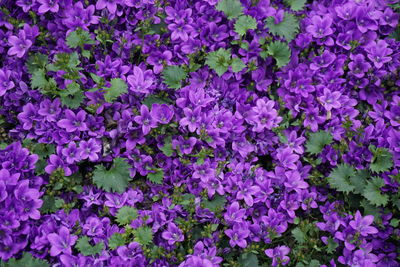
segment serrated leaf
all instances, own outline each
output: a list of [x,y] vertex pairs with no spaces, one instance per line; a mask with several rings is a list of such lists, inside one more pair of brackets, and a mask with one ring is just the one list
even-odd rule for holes
[[181,66],[174,65],[172,66],[167,66],[163,69],[162,74],[163,82],[168,85],[169,88],[177,89],[181,87],[182,86],[181,82],[185,79],[187,75],[185,71]]
[[216,8],[218,11],[222,11],[228,19],[233,19],[239,17],[243,12],[243,8],[240,1],[238,0],[222,0],[217,4]]
[[148,173],[147,175],[147,179],[153,183],[160,184],[164,183],[163,182],[164,172],[162,169],[158,169],[151,173]]
[[171,157],[173,154],[172,142],[172,138],[173,137],[169,136],[168,137],[164,139],[164,144],[160,149],[166,156]]
[[51,265],[46,261],[42,259],[36,258],[34,258],[31,253],[25,252],[24,252],[22,257],[19,259],[12,258],[10,259],[6,262],[0,261],[0,266],[3,267],[48,267]]
[[253,29],[253,30],[257,28],[257,21],[252,17],[247,15],[243,15],[238,18],[234,25],[235,32],[242,36],[246,34],[247,30]]
[[120,158],[115,158],[112,168],[108,170],[102,165],[98,165],[93,173],[93,180],[96,186],[108,192],[117,192],[122,193],[127,189],[128,183],[131,179],[129,170],[130,166],[124,159]]
[[231,65],[232,69],[232,71],[236,73],[239,72],[245,68],[246,66],[243,61],[239,58],[233,58],[232,61]]
[[95,44],[95,41],[91,38],[90,33],[81,29],[77,29],[77,30],[70,32],[66,39],[67,42],[66,42],[69,47],[72,48],[82,47],[85,44]]
[[354,176],[350,177],[350,181],[353,186],[355,187],[354,192],[358,194],[362,194],[366,185],[368,177],[370,176],[370,173],[366,170],[357,170]]
[[373,159],[370,165],[370,170],[377,173],[387,171],[393,166],[393,162],[392,155],[388,150],[387,148],[383,148],[381,147],[375,148],[374,146],[370,146],[370,149],[373,154]]
[[319,261],[314,259],[313,259],[308,263],[308,267],[320,267],[321,265]]
[[136,219],[138,217],[138,213],[136,209],[134,207],[128,206],[122,206],[118,211],[116,215],[116,221],[121,225],[125,225],[130,224],[132,220]]
[[33,88],[44,89],[46,86],[48,82],[45,75],[45,71],[42,69],[38,69],[32,74],[31,81],[31,87]]
[[368,200],[364,199],[360,202],[360,206],[363,207],[364,212],[362,213],[365,215],[373,215],[374,217],[374,222],[381,223],[382,221],[382,219],[381,208],[378,207],[371,204],[370,203]]
[[112,249],[113,250],[121,246],[125,245],[126,242],[122,234],[118,233],[114,233],[108,240],[108,247]]
[[170,103],[169,99],[156,96],[157,95],[150,95],[143,99],[142,104],[146,105],[149,108],[151,108],[154,103],[161,104],[166,104]]
[[92,256],[98,254],[100,254],[104,247],[104,243],[102,241],[93,246],[89,243],[89,239],[87,236],[83,236],[79,238],[75,246],[82,255],[87,256]]
[[253,253],[243,253],[239,258],[238,264],[239,263],[241,267],[260,267],[259,262],[257,257],[258,256]]
[[305,243],[306,239],[306,235],[303,232],[299,227],[295,227],[297,228],[294,228],[291,232],[296,241],[300,244],[301,244]]
[[336,249],[339,245],[336,243],[332,237],[329,237],[328,240],[328,242],[326,251],[330,254],[334,253]]
[[215,195],[213,200],[205,200],[202,202],[204,206],[204,208],[206,208],[213,212],[215,212],[219,210],[223,210],[224,206],[226,202],[227,201],[225,196],[217,195]]
[[45,69],[47,64],[48,64],[48,56],[40,53],[36,53],[32,55],[31,55],[28,60],[27,63],[27,68],[29,73],[32,74],[37,70],[40,69]]
[[276,60],[277,66],[279,68],[284,66],[288,64],[290,60],[291,52],[289,47],[286,43],[278,41],[271,43],[267,46],[267,54],[271,56]]
[[276,24],[275,23],[275,18],[273,17],[268,17],[266,20],[266,25],[268,28],[270,33],[277,36],[283,37],[285,38],[287,42],[289,42],[294,39],[298,31],[299,27],[299,23],[297,19],[293,14],[286,12],[284,14],[284,18],[280,23]]
[[81,89],[78,83],[73,82],[73,83],[68,84],[66,89],[61,91],[60,92],[60,99],[62,103],[62,105],[67,107],[73,109],[80,107],[84,99],[84,94]]
[[299,11],[303,9],[306,2],[306,0],[284,0],[284,3],[290,7],[293,11]]
[[306,144],[306,151],[310,153],[315,155],[320,153],[325,146],[332,143],[333,139],[332,140],[332,136],[329,132],[323,131],[318,131],[320,132],[311,133]]
[[143,246],[149,245],[149,244],[153,242],[153,236],[152,229],[146,226],[145,226],[137,228],[134,232],[134,240]]
[[105,100],[110,103],[111,103],[116,99],[123,94],[128,92],[127,89],[128,88],[127,85],[124,80],[123,80],[119,78],[115,78],[111,80],[111,86],[108,88],[103,88],[107,91],[106,92],[104,95]]
[[230,51],[222,48],[219,49],[219,50],[211,52],[207,55],[205,64],[209,66],[212,69],[219,75],[217,76],[221,76],[228,70],[231,63],[231,55]]
[[364,190],[363,195],[371,204],[378,206],[383,206],[387,204],[389,199],[388,195],[386,194],[382,194],[381,190],[381,187],[385,186],[383,179],[378,177],[374,177],[369,181],[368,182]]
[[330,174],[328,178],[328,181],[331,187],[335,189],[340,192],[348,193],[353,191],[355,189],[354,185],[351,184],[350,179],[351,177],[355,175],[355,171],[353,167],[347,164],[341,164],[336,167]]

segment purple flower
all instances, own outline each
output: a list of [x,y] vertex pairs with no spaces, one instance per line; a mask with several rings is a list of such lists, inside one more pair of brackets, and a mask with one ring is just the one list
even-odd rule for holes
[[302,178],[300,174],[297,170],[293,170],[295,171],[289,171],[285,172],[286,180],[284,183],[287,189],[297,191],[295,192],[300,193],[301,191],[301,189],[305,189],[309,186],[308,185]]
[[65,129],[67,132],[84,131],[88,130],[87,126],[85,122],[86,117],[86,113],[83,109],[76,114],[72,111],[68,109],[65,112],[66,119],[62,119],[56,123],[58,126]]
[[330,64],[334,62],[336,58],[335,54],[331,53],[329,50],[325,50],[322,55],[315,57],[310,65],[310,69],[313,70],[318,70],[321,68],[325,68],[329,66]]
[[168,105],[164,104],[153,104],[152,107],[150,114],[155,121],[161,124],[168,124],[171,120],[174,114],[174,112],[172,108]]
[[316,15],[314,15],[311,19],[311,25],[307,26],[306,29],[308,33],[312,34],[313,37],[318,39],[323,38],[332,34],[334,32],[331,28],[332,23],[332,19],[330,15],[323,16],[323,17]]
[[86,222],[82,227],[87,236],[99,236],[103,235],[103,226],[101,221],[96,217],[89,217],[86,221]]
[[77,148],[76,143],[74,142],[70,142],[72,143],[69,143],[67,148],[63,148],[62,151],[62,155],[66,158],[66,162],[69,164],[72,164],[76,162],[79,162],[81,159],[80,154],[81,156],[81,150]]
[[274,267],[280,265],[286,265],[289,263],[290,259],[288,256],[285,256],[290,253],[290,248],[286,246],[279,246],[273,249],[269,249],[265,250],[265,254],[273,260],[271,266]]
[[369,226],[373,223],[374,217],[373,215],[368,215],[364,217],[362,217],[360,212],[358,210],[355,215],[355,216],[354,220],[350,221],[349,224],[353,229],[357,231],[363,236],[367,236],[370,234],[374,234],[378,233],[378,231],[375,227],[371,226]]
[[236,199],[240,200],[244,199],[245,203],[249,206],[253,206],[254,201],[253,200],[253,196],[259,192],[260,190],[259,186],[253,185],[251,184],[253,184],[252,180],[249,179],[244,182],[245,183],[241,182],[238,183],[239,189],[236,196]]
[[227,212],[224,214],[224,218],[228,223],[232,223],[236,222],[237,223],[241,223],[245,217],[246,211],[245,209],[239,209],[240,207],[238,202],[236,201],[235,201],[227,208]]
[[135,122],[142,126],[142,130],[144,135],[148,134],[151,130],[152,128],[156,128],[157,126],[154,120],[150,114],[148,107],[145,105],[141,105],[140,112],[141,110],[141,115],[137,116],[134,118]]
[[61,102],[59,98],[56,98],[56,99],[52,101],[48,99],[46,99],[40,103],[40,107],[38,111],[38,114],[45,117],[46,120],[50,122],[54,122],[56,121],[58,116],[61,112],[61,110],[60,106]]
[[338,91],[333,91],[333,92],[327,88],[324,88],[323,93],[323,95],[319,97],[319,99],[321,103],[327,111],[331,111],[333,108],[337,108],[336,109],[341,107],[341,104],[339,100],[341,95],[342,94]]
[[354,55],[355,54],[351,54],[349,58],[353,60],[348,65],[351,72],[355,77],[360,78],[364,77],[365,73],[371,68],[371,66],[365,59],[364,55],[360,54]]
[[300,157],[296,154],[294,154],[291,148],[287,147],[288,148],[280,149],[277,154],[277,159],[278,159],[280,164],[284,167],[292,170],[297,169],[297,167],[296,163],[298,162],[299,158]]
[[5,185],[5,186],[10,185],[17,185],[18,181],[20,177],[20,173],[11,174],[8,169],[1,169],[0,172],[0,181],[3,181]]
[[153,69],[154,73],[157,74],[161,73],[161,72],[163,69],[163,64],[170,65],[172,57],[172,55],[171,51],[167,51],[169,50],[162,52],[162,53],[158,51],[152,52],[146,61],[147,63],[154,66]]
[[181,242],[185,239],[184,238],[182,231],[173,223],[169,223],[167,229],[167,230],[162,233],[162,237],[166,240],[167,240],[169,245],[172,245],[176,243],[177,242]]
[[369,29],[370,30],[374,31],[378,29],[378,27],[377,22],[373,19],[370,18],[369,13],[366,7],[364,6],[359,6],[356,11],[355,14],[356,22],[358,30],[362,33],[366,33]]
[[[122,258],[121,259],[128,262],[133,263],[133,266],[135,266],[135,260],[132,259],[137,258],[140,260],[140,256],[141,248],[138,242],[132,242],[125,246],[125,245],[118,248],[117,251],[118,256]],[[139,265],[137,264],[137,266],[141,266]]]
[[23,111],[22,112],[18,114],[18,118],[23,125],[22,126],[23,129],[26,130],[30,130],[33,126],[34,122],[38,120],[36,112],[37,112],[37,109],[33,104],[29,103],[23,107]]
[[97,10],[101,10],[105,8],[109,9],[108,10],[111,14],[115,14],[115,13],[117,9],[117,0],[98,0],[96,4],[96,8]]
[[81,160],[82,159],[88,159],[91,161],[95,161],[99,159],[98,153],[100,152],[102,148],[94,138],[92,138],[88,140],[90,141],[81,141],[79,145],[80,153]]
[[6,91],[11,89],[15,87],[15,86],[14,82],[10,79],[11,73],[11,71],[10,70],[6,70],[0,69],[0,96],[1,96],[5,95]]
[[9,49],[7,54],[11,56],[15,54],[18,58],[22,58],[30,47],[32,46],[32,41],[27,38],[24,30],[20,30],[19,33],[18,37],[16,36],[10,36],[8,40],[8,41],[11,46],[11,48]]
[[133,71],[133,75],[129,75],[127,78],[127,81],[130,86],[129,89],[135,92],[146,94],[150,93],[149,89],[152,85],[153,84],[153,80],[150,76],[151,71],[152,70],[143,72],[143,71],[140,67],[134,66]]
[[278,113],[276,109],[274,109],[275,102],[271,100],[266,101],[263,99],[257,99],[256,106],[252,108],[251,113],[250,111],[246,119],[248,122],[254,125],[253,131],[257,132],[261,132],[266,129],[270,130],[278,126],[278,125],[282,120],[282,118],[278,116]]
[[67,227],[63,226],[62,225],[58,233],[52,233],[48,234],[48,240],[51,244],[50,255],[54,257],[62,253],[68,254],[72,254],[71,247],[73,245],[74,245],[78,237],[73,235],[70,235],[70,232]]
[[373,42],[367,49],[368,53],[367,57],[373,62],[375,67],[379,69],[383,66],[383,64],[390,62],[393,58],[388,55],[392,54],[393,50],[387,47],[388,43],[384,40],[378,40],[377,42]]
[[178,136],[178,139],[176,139],[172,140],[172,147],[175,149],[179,148],[180,152],[182,152],[182,154],[189,154],[192,152],[193,148],[197,142],[197,139],[194,137],[189,137],[188,139],[184,139],[182,136]]
[[201,107],[197,106],[194,110],[188,108],[184,108],[183,110],[185,115],[185,117],[180,120],[180,125],[184,127],[187,126],[188,126],[190,132],[195,132],[196,130],[199,126],[199,122],[201,114]]
[[59,10],[58,0],[36,0],[42,5],[40,5],[38,10],[39,14],[43,14],[49,11],[50,11],[53,13],[57,13]]
[[38,209],[42,206],[43,201],[39,199],[40,194],[38,190],[33,188],[29,188],[29,180],[24,180],[19,183],[14,192],[15,198],[23,204],[20,207],[21,209],[19,213],[20,218],[23,222],[29,218],[36,220],[40,219],[40,213]]
[[247,243],[246,239],[249,235],[250,234],[250,230],[246,228],[247,227],[243,224],[236,223],[235,225],[234,223],[233,229],[229,229],[225,230],[225,233],[230,239],[229,243],[231,247],[235,247],[236,245],[242,248],[246,248],[247,247]]
[[72,173],[71,169],[67,166],[59,156],[55,155],[50,155],[49,162],[49,164],[45,167],[45,171],[49,174],[53,173],[55,170],[59,169],[63,169],[64,171],[64,175],[66,176],[70,176]]

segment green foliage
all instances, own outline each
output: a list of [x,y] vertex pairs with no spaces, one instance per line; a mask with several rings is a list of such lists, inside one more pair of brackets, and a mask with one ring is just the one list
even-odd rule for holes
[[149,109],[154,103],[161,104],[166,104],[170,103],[170,100],[166,98],[161,97],[154,95],[150,95],[143,99],[142,104],[146,105]]
[[363,195],[371,204],[378,206],[383,206],[387,204],[389,199],[388,195],[384,194],[383,195],[380,189],[380,188],[384,186],[385,184],[382,178],[377,177],[373,177],[372,180],[368,181],[368,182],[364,190]]
[[358,194],[362,194],[366,185],[366,183],[370,175],[370,173],[366,170],[357,170],[355,174],[354,175],[350,177],[350,181],[353,186],[355,187],[354,189],[354,193]]
[[125,225],[130,224],[130,222],[138,217],[138,213],[136,209],[134,207],[128,206],[122,206],[118,211],[116,215],[116,221],[121,225]]
[[76,80],[80,79],[80,75],[79,71],[83,70],[83,68],[82,67],[78,67],[80,64],[79,56],[77,52],[72,52],[74,53],[62,53],[56,54],[55,58],[55,62],[47,65],[47,70],[50,71],[57,71],[62,70],[66,72],[63,76],[66,79],[72,80]]
[[95,41],[91,38],[90,33],[79,28],[77,30],[70,32],[66,39],[66,41],[67,45],[71,48],[83,47],[83,45],[88,44],[95,44]]
[[225,50],[227,49],[220,48],[219,50],[211,52],[207,55],[205,64],[206,64],[212,69],[220,76],[222,76],[229,68],[231,61],[231,55],[230,50]]
[[274,17],[268,17],[266,20],[266,25],[268,28],[270,33],[274,35],[279,36],[284,38],[289,42],[294,39],[299,29],[299,23],[295,15],[291,14],[292,13],[285,12],[283,21],[277,24],[275,24],[275,22]]
[[47,94],[51,93],[55,91],[57,87],[56,81],[52,78],[48,79],[46,77],[46,71],[43,69],[38,69],[32,74],[31,81],[31,87],[35,89],[39,89],[43,94]]
[[306,236],[304,232],[298,227],[297,227],[295,228],[291,231],[291,232],[293,236],[297,242],[297,243],[302,244],[306,242]]
[[66,89],[59,92],[61,101],[63,105],[73,109],[80,107],[84,99],[84,94],[80,87],[78,83],[73,82],[73,83],[68,84]]
[[22,258],[18,259],[12,258],[7,261],[9,262],[5,262],[0,260],[0,267],[48,267],[51,265],[46,261],[41,259],[35,258],[29,253],[28,252],[24,252]]
[[169,157],[173,155],[172,140],[172,138],[173,137],[169,136],[164,139],[164,144],[162,148],[159,149],[165,154],[165,155]]
[[284,3],[290,7],[293,11],[299,11],[303,9],[306,2],[306,0],[284,0]]
[[240,266],[245,267],[260,267],[259,262],[257,257],[258,256],[253,253],[243,253],[245,254],[241,254],[238,261],[240,265]]
[[46,67],[48,63],[48,56],[40,53],[34,53],[36,54],[31,55],[28,60],[27,63],[27,68],[29,73],[32,74],[36,72],[37,70],[42,69],[44,70]]
[[348,193],[354,190],[355,186],[351,184],[350,180],[350,176],[351,177],[355,175],[355,171],[353,167],[347,164],[342,164],[337,166],[330,174],[328,178],[328,181],[331,187],[341,192]]
[[216,8],[218,11],[222,11],[228,19],[233,19],[239,17],[243,12],[243,8],[240,1],[238,0],[222,0],[217,4]]
[[213,200],[204,200],[202,203],[204,207],[215,213],[215,212],[223,210],[226,202],[227,201],[225,196],[223,196],[216,194],[218,195],[215,195]]
[[128,92],[127,89],[127,85],[124,80],[123,80],[119,78],[115,78],[111,80],[111,85],[109,88],[105,88],[106,92],[104,95],[104,97],[107,102],[111,103],[116,99],[123,94]]
[[126,242],[122,234],[118,233],[114,233],[108,240],[108,246],[113,250],[121,246],[125,245],[125,241]]
[[389,149],[380,147],[376,148],[376,147],[371,145],[369,148],[372,153],[373,153],[373,157],[372,161],[370,165],[370,171],[378,173],[382,172],[387,171],[393,166],[392,154],[387,150]]
[[153,183],[158,184],[162,184],[164,175],[164,171],[161,169],[157,169],[153,171],[155,172],[149,173],[147,175],[147,179]]
[[325,146],[332,143],[333,139],[332,140],[332,136],[329,132],[323,131],[318,131],[320,132],[311,133],[308,140],[306,144],[306,151],[310,153],[315,155],[320,153]]
[[236,58],[232,58],[232,64],[231,62],[232,71],[236,73],[242,71],[246,66],[243,61],[239,58],[235,57]]
[[332,237],[329,237],[328,240],[328,242],[326,250],[329,254],[333,254],[338,246],[340,245],[337,242],[336,243]]
[[163,69],[162,76],[164,83],[168,85],[169,88],[178,89],[182,86],[181,82],[186,78],[187,74],[183,68],[183,67],[175,65],[171,66],[167,66]]
[[75,247],[82,255],[87,256],[92,256],[98,254],[100,254],[104,247],[104,243],[102,241],[93,246],[89,243],[89,239],[87,236],[83,236],[79,238],[75,246]]
[[278,68],[282,67],[288,64],[290,60],[291,52],[289,46],[285,43],[280,41],[276,41],[267,45],[267,54],[271,56],[276,60]]
[[96,185],[104,190],[108,192],[117,192],[122,193],[127,189],[128,183],[131,179],[129,170],[130,166],[124,159],[120,158],[115,158],[112,168],[108,170],[102,165],[98,165],[93,173],[93,180]]
[[149,245],[153,240],[153,235],[151,227],[143,226],[136,229],[135,228],[134,235],[134,240],[143,246]]
[[246,34],[247,30],[252,29],[254,29],[253,30],[257,28],[257,22],[253,17],[246,15],[241,15],[237,20],[234,25],[235,32],[242,36]]

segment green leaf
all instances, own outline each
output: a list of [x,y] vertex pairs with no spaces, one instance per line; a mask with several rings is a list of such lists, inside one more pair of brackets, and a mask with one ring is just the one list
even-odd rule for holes
[[284,0],[284,3],[290,7],[293,11],[299,11],[303,9],[306,2],[306,0]]
[[96,185],[104,190],[108,192],[117,192],[122,193],[127,189],[128,183],[131,179],[129,170],[130,166],[124,159],[120,158],[115,158],[112,168],[108,170],[102,165],[98,165],[93,173],[93,180]]
[[355,171],[353,167],[347,164],[342,164],[337,166],[330,174],[328,178],[328,181],[331,187],[335,189],[340,192],[348,193],[354,190],[355,186],[350,183],[350,178],[355,175]]
[[222,11],[228,19],[233,19],[239,17],[243,12],[243,8],[240,1],[238,0],[222,0],[217,4],[216,8],[218,11]]
[[360,202],[360,206],[363,207],[364,213],[362,214],[367,215],[373,215],[374,217],[374,221],[378,223],[382,223],[382,219],[381,208],[378,207],[371,204],[370,203],[370,202],[365,199],[364,199]]
[[12,258],[10,259],[6,262],[0,260],[0,266],[3,267],[48,267],[51,265],[46,261],[41,259],[35,258],[29,253],[28,252],[24,252],[22,258],[18,259]]
[[299,227],[295,227],[297,228],[294,228],[291,232],[296,241],[300,244],[302,244],[306,242],[306,236],[304,232],[303,234],[303,232]]
[[163,69],[162,73],[162,77],[165,84],[167,84],[169,88],[178,89],[182,86],[181,82],[185,79],[187,75],[185,71],[181,66],[174,65],[172,66],[167,66]]
[[160,149],[166,156],[171,157],[173,154],[172,142],[170,141],[172,141],[172,137],[170,136],[166,137],[168,138],[164,138],[164,146],[161,148]]
[[116,221],[121,225],[126,225],[130,224],[130,222],[138,217],[138,213],[136,209],[134,207],[128,206],[122,206],[118,211],[116,215]]
[[225,196],[215,195],[213,200],[205,200],[202,202],[204,206],[204,208],[206,208],[213,212],[217,212],[218,211],[223,210],[224,206],[226,202],[227,201]]
[[245,68],[246,66],[240,58],[233,58],[232,61],[231,65],[232,67],[232,71],[236,73],[239,72]]
[[288,64],[290,60],[291,52],[287,43],[282,42],[278,41],[274,41],[276,42],[270,43],[267,47],[267,54],[271,56],[276,60],[278,68],[282,67]]
[[308,263],[308,267],[320,267],[321,265],[319,261],[314,259],[313,259]]
[[289,42],[294,39],[299,29],[299,23],[295,15],[291,14],[292,13],[285,12],[283,21],[275,25],[275,21],[274,17],[268,17],[266,20],[266,25],[268,28],[270,33],[274,35],[279,36],[285,38],[287,42]]
[[48,64],[48,56],[40,53],[36,53],[32,55],[31,55],[28,60],[27,63],[27,68],[29,73],[32,74],[36,71],[40,69],[45,69],[47,64]]
[[219,50],[211,52],[207,55],[205,64],[209,66],[212,69],[219,75],[217,76],[221,76],[228,70],[231,63],[231,55],[230,51],[222,48],[219,49]]
[[367,180],[370,175],[370,173],[366,170],[357,170],[357,171],[354,176],[351,176],[350,179],[351,184],[355,187],[354,192],[358,194],[362,194],[366,185]]
[[116,99],[123,94],[128,92],[127,89],[127,85],[124,80],[123,80],[119,78],[115,78],[111,80],[111,85],[109,88],[105,88],[106,92],[104,95],[104,97],[107,102],[111,103]]
[[373,159],[371,164],[370,165],[370,171],[378,173],[382,172],[387,171],[393,166],[392,154],[387,150],[389,149],[380,147],[376,148],[376,147],[371,145],[369,148],[370,150],[373,154]]
[[134,240],[143,246],[149,245],[153,240],[153,235],[151,227],[143,226],[136,229],[135,228],[134,235],[135,235]]
[[82,255],[87,256],[92,256],[98,254],[100,254],[104,247],[104,245],[103,241],[100,242],[93,246],[89,243],[89,239],[87,236],[83,236],[79,238],[75,246]]
[[389,198],[387,194],[382,194],[381,190],[379,189],[384,186],[385,186],[383,179],[378,177],[374,177],[369,181],[368,182],[364,190],[363,195],[371,204],[378,206],[385,206],[388,202]]
[[239,34],[238,35],[242,36],[246,34],[247,30],[252,29],[254,29],[253,30],[257,28],[257,22],[253,17],[246,15],[242,15],[244,16],[240,16],[234,25],[235,32]]
[[148,173],[147,175],[147,179],[153,183],[157,184],[161,184],[163,183],[164,171],[161,169],[157,169],[152,173]]
[[66,39],[67,43],[67,45],[71,48],[83,47],[84,44],[95,44],[95,41],[91,38],[90,33],[81,29],[77,29],[77,30],[70,32]]
[[60,98],[63,105],[68,107],[69,108],[74,109],[80,107],[85,97],[78,83],[73,82],[73,83],[68,84],[66,89],[61,91],[60,92]]
[[40,209],[41,214],[46,214],[53,213],[57,211],[57,207],[55,205],[55,200],[56,200],[54,196],[46,195],[42,196],[43,204]]
[[260,267],[259,262],[257,257],[258,256],[253,253],[243,253],[239,258],[238,264],[239,263],[241,267]]
[[325,146],[332,143],[333,139],[332,140],[332,136],[329,132],[323,131],[318,131],[320,132],[311,133],[308,140],[306,144],[306,151],[310,153],[315,155],[320,153]]
[[44,89],[47,85],[48,84],[48,80],[46,79],[45,72],[43,69],[37,69],[32,75],[31,80],[31,84],[32,88]]
[[332,237],[329,237],[328,240],[328,242],[326,251],[330,254],[334,253],[336,249],[339,245],[334,240]]
[[122,234],[118,233],[114,233],[108,240],[108,246],[113,250],[121,246],[125,245],[125,241],[126,242]]
[[149,95],[149,96],[143,99],[142,104],[146,105],[149,108],[151,108],[154,103],[161,104],[166,104],[170,103],[169,99],[156,96],[157,95]]

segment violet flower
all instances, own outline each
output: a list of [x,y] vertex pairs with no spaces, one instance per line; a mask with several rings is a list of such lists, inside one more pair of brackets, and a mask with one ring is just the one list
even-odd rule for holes
[[63,226],[61,226],[59,232],[57,233],[50,233],[47,237],[51,245],[50,254],[53,257],[58,255],[62,253],[67,254],[71,254],[72,252],[71,247],[75,244],[78,237],[74,235],[71,235],[70,232],[67,227]]
[[173,223],[169,223],[167,229],[167,230],[162,233],[162,237],[166,240],[167,240],[169,245],[172,245],[176,243],[177,242],[181,242],[185,239],[184,238],[182,231]]

